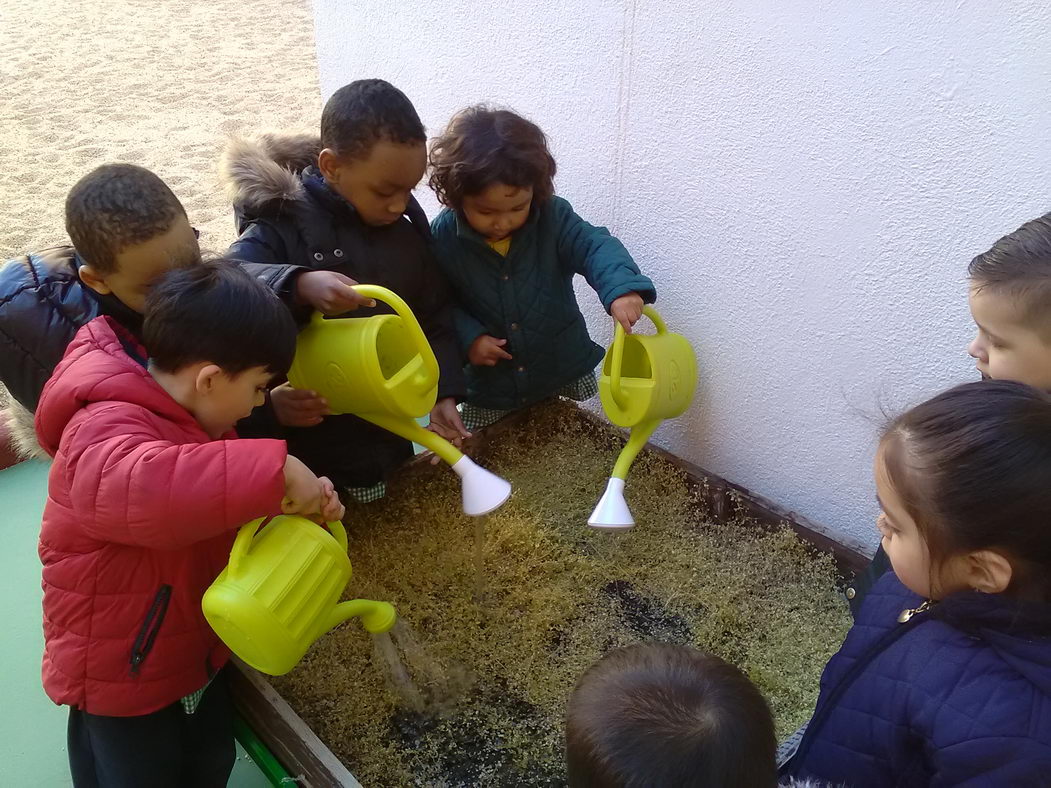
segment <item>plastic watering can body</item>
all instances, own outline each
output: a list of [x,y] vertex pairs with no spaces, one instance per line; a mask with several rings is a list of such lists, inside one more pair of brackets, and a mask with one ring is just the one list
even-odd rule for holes
[[626,334],[619,322],[615,328],[614,340],[604,359],[599,385],[601,403],[610,421],[620,427],[634,427],[647,421],[662,420],[679,416],[688,408],[696,388],[697,372],[695,355],[687,339],[680,334],[669,332],[664,322],[654,308],[647,305],[643,310],[658,329],[655,335]]
[[259,530],[263,520],[252,521],[240,529],[234,543],[229,564],[204,594],[202,608],[208,622],[230,649],[252,667],[271,675],[281,675],[292,669],[315,640],[333,627],[352,616],[377,612],[373,606],[384,606],[393,626],[393,609],[388,604],[356,600],[360,604],[349,610],[351,602],[337,603],[352,574],[345,531],[339,522],[330,523],[328,531],[307,519],[294,516],[277,516]]
[[428,413],[435,405],[439,373],[437,361],[420,325],[404,300],[388,289],[371,285],[358,285],[353,288],[363,295],[386,303],[395,309],[395,314],[327,319],[316,312],[309,323],[299,334],[295,358],[288,375],[290,383],[296,388],[317,390],[326,398],[333,413],[350,413],[361,416],[371,413],[385,414],[395,418],[412,420]]
[[403,299],[388,289],[372,285],[355,285],[354,289],[363,295],[390,304],[397,314],[327,319],[318,312],[299,334],[295,358],[288,376],[293,387],[318,391],[327,401],[333,414],[353,414],[388,431],[424,446],[445,461],[462,479],[464,512],[473,516],[483,515],[500,506],[510,494],[510,484],[481,468],[444,438],[420,426],[416,420],[430,412],[436,403],[439,369],[435,355],[418,321]]
[[655,335],[626,334],[618,322],[615,327],[614,340],[604,359],[599,385],[600,398],[607,417],[617,426],[631,428],[630,436],[615,465],[606,490],[589,519],[588,524],[597,528],[629,528],[635,523],[623,495],[625,480],[633,462],[661,421],[682,415],[692,400],[697,380],[696,358],[687,339],[679,334],[668,332],[665,323],[653,307],[646,305],[643,310],[658,329]]

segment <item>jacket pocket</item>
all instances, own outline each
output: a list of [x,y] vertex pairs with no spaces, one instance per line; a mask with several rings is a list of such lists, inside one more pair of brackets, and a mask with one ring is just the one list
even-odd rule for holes
[[170,601],[172,586],[165,584],[160,587],[156,594],[143,623],[133,644],[130,659],[130,670],[132,675],[137,675],[141,667],[152,648],[167,611]]

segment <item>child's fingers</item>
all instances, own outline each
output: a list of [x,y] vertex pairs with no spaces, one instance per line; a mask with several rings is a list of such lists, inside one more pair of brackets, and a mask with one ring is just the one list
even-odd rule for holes
[[458,411],[454,410],[449,414],[450,423],[449,425],[453,431],[455,431],[457,438],[470,438],[471,434],[466,428]]
[[326,521],[341,520],[345,513],[345,510],[334,490],[329,489],[326,495],[323,508],[321,514]]
[[350,285],[345,285],[345,289],[340,294],[344,299],[355,307],[359,306],[374,307],[376,304],[375,300],[362,295]]

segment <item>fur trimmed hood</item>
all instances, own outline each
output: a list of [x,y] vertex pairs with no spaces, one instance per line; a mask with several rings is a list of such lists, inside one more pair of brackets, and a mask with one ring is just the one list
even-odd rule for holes
[[321,148],[320,137],[316,134],[265,133],[255,137],[232,137],[223,152],[220,162],[220,177],[229,198],[236,208],[247,213],[256,213],[270,202],[299,200],[305,198],[305,190],[298,174],[311,165],[316,165]]
[[49,456],[38,441],[34,424],[34,415],[12,397],[0,413],[0,417],[6,422],[10,445],[21,459],[31,459],[50,460]]

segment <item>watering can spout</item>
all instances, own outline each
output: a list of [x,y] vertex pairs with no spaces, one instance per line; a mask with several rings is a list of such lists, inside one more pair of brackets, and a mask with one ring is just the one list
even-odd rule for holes
[[443,460],[461,477],[463,511],[470,516],[481,516],[491,512],[503,504],[511,494],[511,483],[479,466],[445,439],[433,432],[420,427],[415,421],[395,419],[385,414],[363,414],[362,417],[394,433],[414,441],[435,453]]
[[640,423],[632,429],[627,443],[619,456],[606,489],[588,521],[588,525],[594,528],[629,528],[636,524],[624,497],[625,480],[632,464],[659,424],[659,419]]
[[395,608],[390,604],[386,602],[361,599],[355,599],[339,603],[331,610],[324,622],[319,636],[352,618],[360,618],[363,628],[371,634],[377,634],[389,631],[393,626],[397,618]]
[[487,514],[501,506],[511,494],[511,483],[475,464],[468,456],[464,455],[452,465],[452,469],[461,477],[463,509],[470,516],[479,516]]
[[625,479],[611,477],[608,481],[606,489],[588,520],[588,525],[594,528],[603,529],[617,529],[634,527],[635,522],[624,497]]

